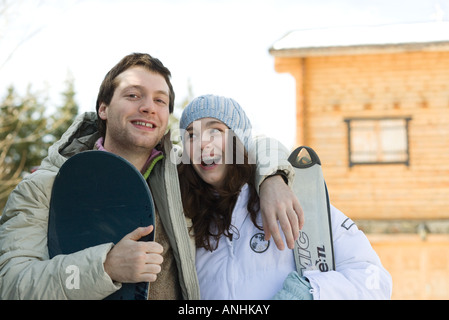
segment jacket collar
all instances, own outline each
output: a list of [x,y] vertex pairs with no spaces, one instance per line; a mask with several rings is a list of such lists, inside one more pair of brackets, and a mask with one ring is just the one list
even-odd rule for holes
[[[155,148],[154,148],[151,153],[149,157],[143,167],[140,171],[144,176],[145,180],[148,178],[157,161],[163,159],[163,153]],[[109,152],[109,151],[104,148],[104,138],[100,137],[95,143],[94,149],[102,151]]]

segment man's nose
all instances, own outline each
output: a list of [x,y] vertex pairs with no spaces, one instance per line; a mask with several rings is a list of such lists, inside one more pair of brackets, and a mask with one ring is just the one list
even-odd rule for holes
[[143,113],[155,113],[156,109],[155,106],[156,106],[155,102],[151,99],[145,99],[139,108],[139,111]]

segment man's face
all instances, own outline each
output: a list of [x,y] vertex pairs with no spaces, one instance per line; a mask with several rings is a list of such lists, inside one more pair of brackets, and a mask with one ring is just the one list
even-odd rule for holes
[[121,73],[117,78],[118,85],[114,92],[110,105],[101,104],[99,110],[99,115],[101,119],[106,120],[106,125],[105,148],[110,151],[116,154],[150,152],[162,138],[165,133],[168,124],[169,114],[169,88],[163,76],[152,72],[142,67],[133,67]]

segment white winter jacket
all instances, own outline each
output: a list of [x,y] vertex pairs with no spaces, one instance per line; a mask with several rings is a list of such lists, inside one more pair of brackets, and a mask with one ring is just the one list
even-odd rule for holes
[[[255,227],[250,218],[246,207],[249,192],[247,185],[243,187],[234,209],[231,223],[239,232],[233,232],[232,242],[228,237],[222,236],[217,249],[211,253],[203,248],[197,249],[196,258],[196,264],[202,299],[270,299],[282,288],[283,282],[289,273],[295,270],[295,264],[292,250],[278,250],[274,243],[264,241],[262,231]],[[331,213],[333,240],[336,271],[321,273],[317,271],[306,271],[305,275],[312,285],[313,299],[391,299],[392,281],[390,275],[383,267],[378,257],[363,232],[359,230],[355,224],[340,211],[331,206]],[[258,222],[261,226],[261,217],[259,213]]]

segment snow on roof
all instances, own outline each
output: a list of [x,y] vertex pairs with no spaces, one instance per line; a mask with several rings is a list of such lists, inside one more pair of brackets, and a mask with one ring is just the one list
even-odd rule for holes
[[421,44],[421,46],[427,44],[449,44],[449,22],[446,21],[421,23],[368,26],[357,26],[313,29],[297,30],[289,33],[279,40],[275,42],[270,49],[270,53],[274,55],[281,55],[286,53],[298,55],[319,54],[318,52],[347,48],[376,47],[385,47],[414,45]]

